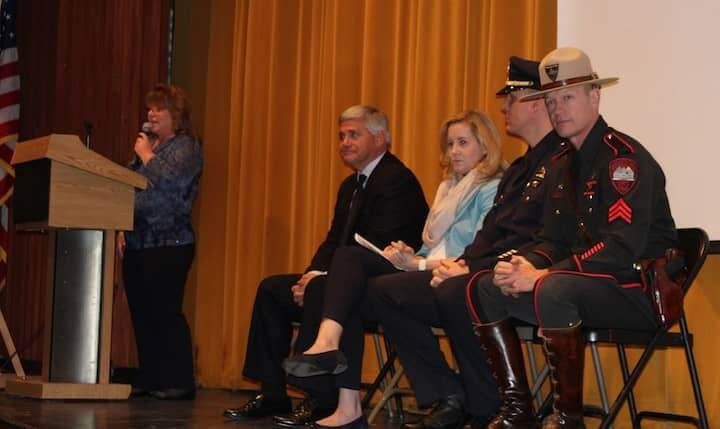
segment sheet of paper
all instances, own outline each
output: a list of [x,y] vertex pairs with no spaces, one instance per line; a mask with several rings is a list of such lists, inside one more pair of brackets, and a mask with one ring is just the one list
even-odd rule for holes
[[[357,233],[355,233],[354,238],[356,242],[367,249],[372,251],[382,256],[387,259],[383,253],[383,251],[372,243]],[[406,270],[393,264],[395,268],[402,271],[406,271]]]

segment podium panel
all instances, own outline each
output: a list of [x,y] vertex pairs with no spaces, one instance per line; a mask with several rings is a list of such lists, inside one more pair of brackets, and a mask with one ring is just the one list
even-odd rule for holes
[[55,242],[55,264],[54,269],[52,331],[49,381],[67,383],[98,383],[98,369],[103,280],[103,230],[57,230]]

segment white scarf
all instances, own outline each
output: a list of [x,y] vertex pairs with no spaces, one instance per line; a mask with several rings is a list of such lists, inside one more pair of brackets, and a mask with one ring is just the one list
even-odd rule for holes
[[462,202],[472,195],[480,188],[476,182],[477,173],[476,169],[472,169],[459,181],[455,178],[451,178],[442,182],[438,188],[433,205],[427,217],[422,236],[424,244],[428,249],[432,249],[437,245],[441,243],[447,231],[456,219],[458,208]]

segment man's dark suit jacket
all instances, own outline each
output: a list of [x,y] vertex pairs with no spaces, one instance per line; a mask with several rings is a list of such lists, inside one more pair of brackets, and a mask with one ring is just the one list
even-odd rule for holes
[[367,180],[362,200],[358,206],[361,211],[356,217],[356,224],[348,230],[352,232],[345,237],[341,237],[351,211],[350,204],[356,185],[356,174],[349,175],[342,183],[338,191],[332,224],[325,239],[316,252],[306,272],[311,270],[328,271],[335,249],[342,245],[354,245],[353,233],[358,233],[381,249],[390,244],[390,241],[400,240],[417,250],[422,243],[421,234],[428,211],[428,206],[417,177],[396,157],[388,151],[382,158]]

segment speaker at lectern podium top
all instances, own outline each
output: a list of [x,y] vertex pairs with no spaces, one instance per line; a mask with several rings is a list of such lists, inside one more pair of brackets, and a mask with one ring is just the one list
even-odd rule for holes
[[23,142],[17,145],[11,163],[15,167],[17,179],[14,194],[14,218],[17,229],[77,228],[82,229],[133,230],[134,188],[146,189],[147,179],[143,176],[119,165],[85,147],[76,135],[52,134],[47,136]]

